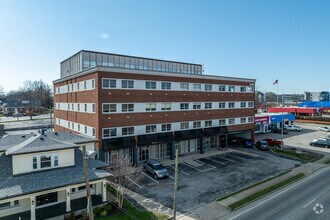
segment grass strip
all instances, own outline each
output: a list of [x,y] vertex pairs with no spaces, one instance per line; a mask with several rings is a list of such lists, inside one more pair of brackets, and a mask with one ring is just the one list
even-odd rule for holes
[[216,200],[219,201],[226,199],[239,193],[256,186],[262,184],[271,180],[278,177],[290,172],[292,170],[288,170],[286,171],[281,173],[277,175],[264,180],[247,187],[234,192],[218,199]]
[[326,160],[324,164],[326,164],[330,165],[330,160],[327,160],[327,162]]
[[306,152],[297,153],[295,150],[287,149],[283,149],[283,150],[275,148],[276,147],[270,147],[273,153],[279,154],[285,156],[290,157],[294,159],[298,159],[306,161],[310,161],[316,159],[318,159],[319,155],[318,154],[314,154]]
[[255,193],[249,196],[230,205],[229,206],[230,209],[233,210],[245,205],[255,200],[272,192],[284,186],[296,181],[297,180],[305,176],[303,173],[300,173],[283,181],[276,184],[265,189]]

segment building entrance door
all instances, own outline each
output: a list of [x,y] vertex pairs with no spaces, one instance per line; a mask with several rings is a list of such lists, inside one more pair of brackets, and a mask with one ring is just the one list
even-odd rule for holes
[[111,164],[112,167],[117,167],[118,165],[118,161],[119,163],[118,158],[119,160],[118,156],[119,158],[118,153],[118,151],[112,151],[111,154],[111,162],[110,160]]
[[149,146],[147,147],[140,147],[139,161],[144,161],[149,159]]

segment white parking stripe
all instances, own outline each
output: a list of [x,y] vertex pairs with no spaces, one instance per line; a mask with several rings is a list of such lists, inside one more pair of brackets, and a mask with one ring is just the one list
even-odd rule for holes
[[[179,172],[180,172],[188,176],[190,176],[190,174],[185,172],[181,170],[180,169],[179,167]],[[175,167],[172,167],[173,166],[175,165],[171,165],[171,167],[175,170]]]
[[174,180],[176,179],[170,175],[167,176]]
[[227,158],[220,156],[216,155],[215,157],[217,157],[231,162],[238,162],[230,159],[228,159]]
[[218,161],[212,159],[206,158],[203,159],[209,160],[215,163],[216,163],[223,165],[227,165],[224,163],[222,163]]
[[201,172],[202,170],[199,169],[191,165],[184,162],[183,163],[183,164],[191,168]]
[[159,184],[159,182],[152,178],[148,175],[145,173],[141,171],[140,172],[153,181]]
[[142,187],[131,179],[129,177],[125,176],[125,178],[126,178],[130,181],[141,189]]
[[245,160],[246,160],[246,159],[236,156],[235,156],[231,154],[227,154],[230,156],[238,159]]

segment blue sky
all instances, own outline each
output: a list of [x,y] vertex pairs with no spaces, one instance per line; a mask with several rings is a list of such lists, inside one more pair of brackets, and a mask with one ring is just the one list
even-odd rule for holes
[[18,88],[26,80],[36,80],[41,79],[49,83],[59,78],[59,62],[82,49],[173,60],[205,64],[205,74],[253,78],[257,79],[257,87],[262,91],[277,91],[272,83],[279,78],[280,93],[300,93],[308,91],[330,90],[329,78],[330,64],[330,1],[311,0],[307,1],[299,0],[257,0],[173,1],[143,1],[123,1],[69,1],[65,0],[41,1],[27,1],[1,0],[0,7],[0,82],[6,92]]

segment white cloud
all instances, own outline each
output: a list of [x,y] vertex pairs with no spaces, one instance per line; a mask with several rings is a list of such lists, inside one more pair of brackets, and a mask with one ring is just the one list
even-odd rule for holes
[[108,33],[101,33],[99,36],[100,39],[105,39],[105,40],[109,38],[109,37]]

